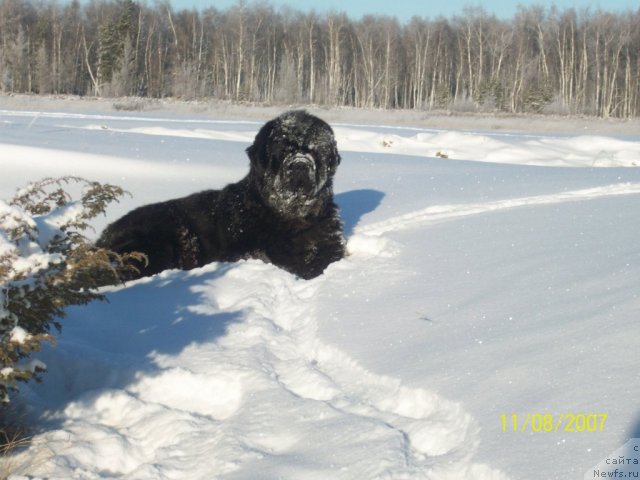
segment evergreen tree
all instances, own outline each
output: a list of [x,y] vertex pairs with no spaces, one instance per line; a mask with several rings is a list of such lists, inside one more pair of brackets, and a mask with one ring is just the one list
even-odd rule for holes
[[[108,250],[94,247],[83,233],[89,228],[89,220],[103,212],[108,203],[118,199],[124,192],[118,187],[71,177],[57,179],[46,179],[23,188],[10,202],[0,202],[0,404],[9,402],[9,391],[16,388],[16,382],[37,378],[47,367],[39,361],[27,361],[30,354],[39,350],[43,341],[53,341],[52,328],[60,330],[66,307],[70,305],[79,305],[105,298],[95,290],[100,285],[117,282],[121,276],[133,267],[128,263],[129,259],[143,259],[142,254],[118,255]],[[67,183],[78,183],[84,186],[81,198],[75,202],[63,188]]]

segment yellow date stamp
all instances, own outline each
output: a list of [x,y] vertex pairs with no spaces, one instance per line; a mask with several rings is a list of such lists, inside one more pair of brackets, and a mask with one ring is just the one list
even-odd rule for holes
[[561,432],[577,433],[588,432],[603,432],[604,430],[608,415],[604,413],[577,414],[567,413],[563,414],[541,413],[514,414],[509,415],[505,414],[500,415],[502,432],[519,432],[523,433],[528,432],[540,433]]

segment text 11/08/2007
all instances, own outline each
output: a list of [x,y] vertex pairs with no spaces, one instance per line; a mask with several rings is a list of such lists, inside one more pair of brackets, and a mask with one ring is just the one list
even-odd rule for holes
[[603,432],[608,415],[603,413],[581,414],[572,414],[530,413],[525,415],[511,414],[512,415],[503,414],[500,416],[502,425],[502,432],[543,432],[547,433],[554,432],[569,432],[573,433],[592,432]]

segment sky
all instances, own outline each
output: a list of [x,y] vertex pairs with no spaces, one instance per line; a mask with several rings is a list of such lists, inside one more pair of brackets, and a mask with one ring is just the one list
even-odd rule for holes
[[[537,0],[500,0],[488,2],[481,2],[466,0],[363,0],[265,0],[274,7],[287,6],[302,11],[314,11],[321,13],[332,11],[344,12],[353,19],[358,19],[367,14],[379,14],[397,17],[401,22],[405,22],[416,16],[431,18],[442,16],[449,18],[461,13],[466,6],[476,6],[481,5],[485,10],[502,18],[510,18],[517,11],[518,5],[535,4],[549,6],[556,4],[561,10],[573,7],[580,9],[589,7],[594,10],[600,9],[615,12],[640,9],[640,0],[556,0],[552,2]],[[237,0],[169,0],[176,9],[190,8],[194,7],[202,9],[212,6],[219,9],[225,9],[237,3]],[[244,0],[250,5],[254,0]]]

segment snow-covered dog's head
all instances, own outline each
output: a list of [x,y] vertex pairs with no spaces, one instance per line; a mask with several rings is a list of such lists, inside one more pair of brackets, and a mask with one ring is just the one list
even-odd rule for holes
[[281,216],[288,219],[305,217],[319,213],[324,204],[332,198],[332,180],[340,161],[333,132],[330,126],[322,120],[302,110],[287,112],[268,122],[260,129],[253,144],[246,150],[251,162],[250,178],[267,205]]

